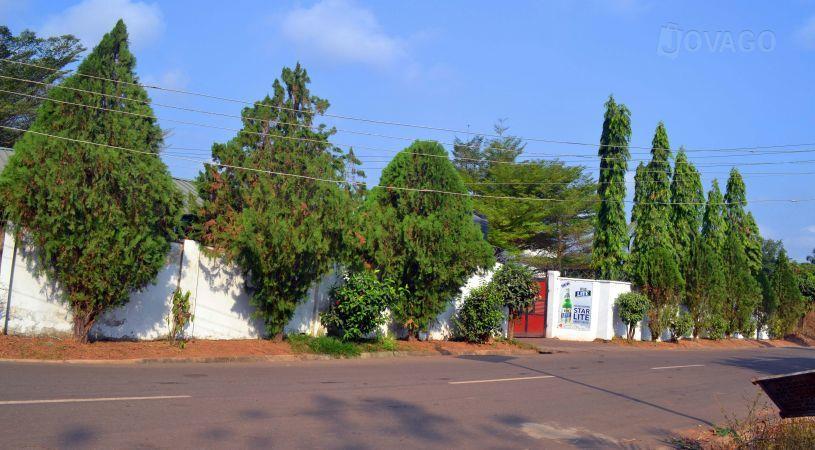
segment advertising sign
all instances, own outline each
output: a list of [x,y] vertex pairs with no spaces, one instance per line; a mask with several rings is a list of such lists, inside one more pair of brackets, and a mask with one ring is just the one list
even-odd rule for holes
[[569,329],[581,331],[589,331],[591,323],[592,295],[593,283],[587,282],[566,280],[561,283],[561,297],[560,315],[558,323],[558,327],[564,329]]

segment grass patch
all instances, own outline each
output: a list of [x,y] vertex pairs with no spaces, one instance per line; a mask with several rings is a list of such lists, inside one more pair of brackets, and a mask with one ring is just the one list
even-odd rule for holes
[[299,334],[287,336],[287,339],[292,349],[296,353],[301,353],[324,354],[339,358],[348,358],[360,356],[361,351],[360,347],[354,343],[341,341],[335,338],[326,336],[315,337]]
[[397,340],[392,337],[388,336],[370,340],[365,340],[357,342],[348,342],[329,336],[312,337],[304,334],[288,335],[287,339],[293,352],[298,353],[323,354],[333,356],[339,358],[348,358],[357,357],[364,352],[379,352],[386,351],[391,352],[399,350],[399,344]]

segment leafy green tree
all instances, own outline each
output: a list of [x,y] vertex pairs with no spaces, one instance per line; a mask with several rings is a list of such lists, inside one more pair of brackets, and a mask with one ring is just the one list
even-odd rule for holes
[[482,181],[487,174],[488,169],[496,164],[513,162],[525,149],[523,139],[507,134],[508,129],[503,119],[497,121],[494,125],[494,137],[489,139],[481,135],[477,135],[465,141],[456,138],[454,142],[453,155],[453,163],[466,183]]
[[703,218],[702,231],[703,239],[708,243],[717,254],[721,255],[724,249],[726,225],[724,213],[724,199],[719,187],[718,181],[714,178],[711,189],[708,193],[708,197]]
[[[475,209],[487,218],[489,225],[488,241],[493,245],[514,253],[522,249],[541,250],[547,255],[539,261],[527,261],[533,264],[539,263],[549,268],[585,266],[588,258],[588,239],[593,223],[596,184],[585,174],[582,167],[566,166],[562,162],[542,161],[530,162],[520,165],[496,164],[488,168],[482,183],[470,185],[471,191],[480,195],[529,198],[529,201],[510,200],[490,198],[474,198]],[[533,199],[548,199],[539,202]]]
[[494,335],[500,331],[504,318],[500,296],[489,284],[474,288],[465,299],[454,320],[455,331],[458,336],[469,342],[481,343],[489,341]]
[[592,253],[592,265],[596,270],[600,278],[616,280],[624,278],[624,265],[628,240],[628,232],[624,201],[626,193],[625,178],[630,157],[628,148],[631,135],[630,111],[625,105],[616,103],[612,95],[605,104],[605,115],[598,153],[600,160],[600,168],[598,192],[599,201]]
[[751,214],[746,213],[746,187],[739,171],[735,167],[730,172],[725,195],[725,215],[726,221],[724,258],[725,266],[729,268],[727,291],[729,298],[723,314],[729,325],[728,334],[739,333],[746,335],[754,329],[753,316],[761,301],[761,287],[756,279],[761,269],[761,252],[758,231]]
[[[408,332],[409,339],[414,339],[419,331],[426,331],[431,323],[456,295],[463,284],[477,269],[491,267],[493,263],[493,248],[484,240],[480,229],[473,221],[473,207],[462,180],[443,148],[434,141],[417,141],[395,156],[382,173],[380,180],[381,187],[372,188],[367,198],[361,223],[364,230],[364,249],[369,265],[380,270],[383,275],[394,279],[399,285],[407,288],[408,294],[393,310],[394,317]],[[454,192],[460,195],[402,190],[406,188]]]
[[[212,145],[212,158],[219,165],[207,165],[196,181],[204,203],[201,213],[200,239],[229,261],[236,263],[246,274],[257,316],[264,320],[266,334],[279,340],[286,324],[311,286],[329,272],[346,247],[352,208],[351,195],[343,180],[344,158],[327,140],[334,130],[314,123],[314,116],[325,112],[329,105],[327,101],[311,94],[308,87],[310,79],[305,69],[298,64],[294,69],[283,68],[280,80],[274,80],[272,94],[242,111],[243,128],[232,140]],[[282,176],[277,173],[296,174],[300,177]],[[237,165],[254,170],[235,169]]]
[[[725,280],[726,301],[721,314],[728,324],[726,334],[729,336],[735,333],[739,333],[745,336],[751,334],[755,327],[753,320],[755,310],[762,298],[760,286],[750,270],[747,255],[744,248],[743,242],[738,233],[728,232],[726,235],[723,256],[724,265],[727,269]],[[728,229],[734,225],[731,224]]]
[[[48,84],[57,82],[63,78],[67,72],[64,67],[76,61],[81,53],[85,50],[78,39],[71,35],[45,38],[37,37],[33,31],[25,30],[15,37],[7,26],[0,26],[0,58],[7,59],[26,64],[18,64],[0,60],[0,89],[7,91],[0,94],[0,125],[23,129],[28,129],[36,116],[38,108],[42,101],[40,99],[13,94],[8,92],[18,92],[32,96],[43,97],[47,94]],[[0,147],[11,147],[20,136],[19,132],[0,129]],[[29,82],[19,80],[31,80]],[[46,68],[33,67],[41,66]]]
[[778,299],[772,287],[771,281],[774,275],[781,251],[783,250],[783,244],[780,240],[764,239],[761,246],[762,260],[762,269],[758,272],[757,280],[762,292],[762,298],[756,310],[757,332],[757,337],[760,337],[762,331],[773,319],[778,307]]
[[662,309],[679,302],[684,283],[677,256],[674,249],[670,223],[671,213],[671,175],[669,143],[664,124],[659,122],[652,143],[652,158],[645,169],[638,169],[639,185],[635,187],[635,197],[638,201],[634,207],[634,233],[628,267],[630,277],[650,299],[653,308],[649,313],[649,326],[653,339],[657,339],[664,327]]
[[807,312],[807,303],[799,288],[791,263],[783,247],[778,256],[774,272],[771,278],[771,287],[778,306],[776,313],[773,318],[772,334],[780,338],[793,332],[798,322]]
[[[515,262],[509,261],[500,267],[495,273],[490,283],[490,287],[500,299],[502,306],[507,308],[509,312],[509,319],[513,320],[519,317],[534,304],[534,302],[538,295],[538,288],[534,280],[534,275],[531,269]],[[510,326],[508,329],[508,339],[514,338],[514,329]]]
[[692,243],[689,260],[685,267],[684,275],[686,282],[686,287],[684,295],[685,305],[692,323],[692,335],[694,339],[698,338],[702,331],[706,329],[714,317],[720,316],[726,295],[725,288],[725,272],[720,253],[716,252],[713,244],[706,239],[702,238]]
[[[48,101],[41,105],[29,130],[15,145],[15,151],[0,179],[0,195],[18,232],[29,237],[38,249],[38,259],[47,275],[59,285],[73,311],[74,335],[79,341],[87,341],[88,333],[98,316],[107,309],[127,303],[131,291],[143,288],[153,280],[164,263],[180,217],[182,200],[166,167],[158,156],[163,135],[149,105],[147,93],[135,84],[138,80],[134,72],[136,62],[128,47],[126,26],[120,20],[80,65],[76,74],[66,78],[62,85],[49,91],[47,98],[90,105],[83,107]],[[37,133],[43,133],[102,144],[98,146],[49,137]],[[111,102],[111,97],[68,90],[63,87],[104,93],[124,100]],[[122,148],[148,153],[135,153]],[[103,112],[102,107],[115,110]]]
[[648,297],[638,292],[628,292],[619,295],[615,302],[618,308],[621,321],[627,325],[627,340],[630,341],[633,339],[636,329],[636,325],[644,319],[651,306]]
[[670,230],[672,231],[673,243],[683,273],[689,261],[694,244],[700,236],[705,208],[705,199],[700,174],[689,160],[684,150],[681,147],[677,154],[671,188],[671,200],[673,204],[671,211],[671,223]]

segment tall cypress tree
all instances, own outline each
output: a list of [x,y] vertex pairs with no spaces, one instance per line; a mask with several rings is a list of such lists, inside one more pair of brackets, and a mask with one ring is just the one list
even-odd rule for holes
[[[418,331],[425,331],[455,296],[470,275],[480,268],[487,268],[493,264],[493,249],[483,238],[480,228],[473,221],[473,207],[464,183],[441,145],[432,141],[417,141],[395,156],[381,174],[380,185],[398,188],[376,187],[371,190],[366,201],[363,218],[365,247],[368,264],[380,270],[382,274],[395,280],[409,292],[392,310],[394,317],[407,331],[410,339],[415,338]],[[402,190],[398,187],[454,192],[460,195]]]
[[[327,101],[311,94],[308,86],[310,79],[305,69],[298,64],[294,69],[283,68],[280,80],[273,81],[273,94],[242,110],[243,129],[227,143],[212,145],[213,160],[223,165],[248,167],[256,170],[250,171],[224,166],[207,166],[197,180],[199,192],[205,203],[201,212],[201,240],[241,267],[246,274],[252,293],[251,302],[257,309],[256,314],[263,319],[267,336],[280,339],[285,326],[312,285],[332,269],[332,265],[344,252],[352,205],[350,192],[343,182],[346,158],[327,141],[334,130],[314,124],[314,116],[325,112],[329,105]],[[273,172],[295,174],[299,177],[278,175]],[[321,181],[302,177],[310,177],[333,181]]]
[[671,211],[671,227],[673,244],[683,271],[688,263],[693,245],[700,235],[705,207],[704,193],[700,175],[693,164],[689,162],[684,149],[680,148],[676,158],[674,173],[671,185],[671,200],[673,204]]
[[684,285],[672,241],[670,220],[671,212],[671,177],[669,141],[664,125],[661,121],[656,128],[652,144],[652,158],[646,168],[638,171],[640,176],[639,185],[635,188],[639,198],[634,207],[637,213],[629,265],[629,272],[633,281],[644,291],[651,301],[651,309],[648,316],[652,339],[657,339],[664,327],[661,321],[662,310],[667,306],[677,302]]
[[[126,27],[121,19],[80,65],[76,73],[48,92],[49,99],[88,105],[83,107],[47,101],[42,104],[29,130],[15,145],[15,152],[0,179],[0,191],[11,220],[38,248],[38,259],[48,276],[58,283],[72,309],[75,337],[84,342],[99,313],[127,302],[131,291],[142,288],[154,279],[164,262],[180,216],[182,200],[166,167],[158,156],[163,135],[148,103],[148,95],[138,84],[134,70],[136,62],[128,47]],[[106,145],[99,146],[52,138],[35,133],[45,133]],[[62,87],[103,93],[107,96],[71,90]],[[114,147],[133,149],[150,154],[131,152]]]
[[730,173],[724,199],[726,204],[725,215],[727,224],[723,259],[730,272],[728,278],[728,303],[725,309],[725,316],[729,323],[729,333],[750,334],[754,327],[753,318],[761,297],[761,288],[756,278],[761,268],[761,259],[760,242],[757,251],[755,239],[751,234],[759,235],[753,219],[746,211],[746,187],[739,171],[734,167]]
[[702,230],[703,239],[710,245],[717,254],[721,255],[724,247],[726,228],[727,230],[724,213],[724,200],[717,180],[713,179],[711,189],[708,193],[708,197],[703,217]]
[[752,212],[748,212],[745,221],[746,238],[745,245],[745,250],[747,254],[750,270],[757,277],[762,268],[762,248],[763,238],[761,237],[759,228],[753,216]]
[[606,279],[621,279],[624,275],[624,264],[626,257],[626,249],[629,240],[624,203],[626,192],[625,180],[630,154],[628,149],[631,133],[630,111],[625,105],[616,103],[612,95],[605,104],[605,112],[603,126],[598,153],[600,160],[599,184],[598,189],[599,201],[592,256],[592,265],[597,271],[599,277]]
[[770,286],[777,303],[777,312],[773,318],[773,325],[770,330],[775,337],[782,338],[788,334],[792,333],[799,320],[807,311],[807,304],[806,299],[801,292],[786,251],[782,248],[775,265],[775,269],[771,277]]

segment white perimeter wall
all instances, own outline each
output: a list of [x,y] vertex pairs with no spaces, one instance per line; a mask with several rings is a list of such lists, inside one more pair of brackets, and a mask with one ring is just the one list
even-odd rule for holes
[[[207,256],[196,241],[187,240],[172,245],[165,264],[152,284],[141,291],[133,293],[128,304],[103,314],[91,330],[92,338],[153,340],[167,337],[169,330],[168,318],[171,310],[173,293],[177,287],[189,292],[193,319],[185,331],[185,336],[202,339],[242,339],[263,337],[264,333],[262,321],[252,318],[253,308],[240,270],[218,258]],[[7,232],[3,235],[2,259],[0,267],[0,325],[7,334],[60,336],[72,334],[71,312],[56,287],[43,276],[35,276],[34,259],[30,249],[23,249],[17,246],[12,235]],[[319,313],[329,306],[329,291],[338,280],[333,273],[324,278],[313,288],[298,306],[292,319],[285,327],[285,333],[323,334],[325,330],[319,319]],[[492,271],[474,275],[462,288],[459,296],[438,318],[424,338],[443,339],[452,336],[452,318],[471,289],[491,279]]]
[[[561,277],[559,271],[547,271],[547,322],[546,337],[580,341],[592,341],[596,339],[610,340],[614,337],[626,337],[626,326],[620,321],[615,302],[618,295],[631,290],[631,283],[605,280],[593,280]],[[581,330],[558,328],[562,295],[562,286],[564,282],[590,283],[592,291],[591,317],[589,330]],[[639,338],[640,326],[636,331]]]

